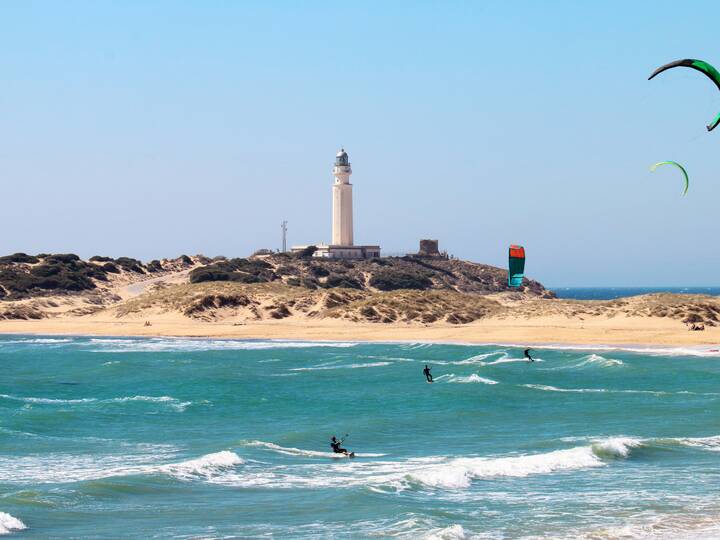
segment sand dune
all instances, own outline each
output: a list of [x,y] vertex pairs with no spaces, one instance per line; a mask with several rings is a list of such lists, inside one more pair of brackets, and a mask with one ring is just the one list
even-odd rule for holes
[[[262,283],[210,282],[189,284],[187,275],[193,264],[157,275],[128,279],[123,273],[104,284],[100,294],[96,291],[2,302],[6,318],[0,321],[0,333],[219,337],[323,340],[418,341],[517,343],[709,345],[720,341],[720,300],[711,296],[658,294],[606,301],[575,301],[509,292],[483,294],[446,290],[398,290],[386,292],[337,288],[309,289],[280,282]],[[687,322],[704,323],[705,331],[688,331]]]

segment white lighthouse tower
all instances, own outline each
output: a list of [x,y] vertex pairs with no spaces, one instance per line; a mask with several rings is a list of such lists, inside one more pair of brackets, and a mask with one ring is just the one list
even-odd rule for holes
[[348,156],[344,149],[343,147],[337,154],[334,167],[332,173],[335,179],[332,189],[332,198],[333,202],[332,209],[332,240],[331,244],[337,246],[353,246],[353,222],[352,185],[350,182],[350,176],[352,171]]
[[380,245],[354,245],[353,218],[352,185],[349,180],[352,173],[347,152],[342,148],[337,153],[332,173],[334,177],[334,182],[332,188],[332,239],[330,244],[301,245],[292,247],[291,251],[295,253],[301,253],[312,247],[312,256],[316,257],[336,259],[364,259],[380,257]]

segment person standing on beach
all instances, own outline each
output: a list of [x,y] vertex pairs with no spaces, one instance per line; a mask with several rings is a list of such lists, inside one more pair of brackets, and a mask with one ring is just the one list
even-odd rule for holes
[[423,370],[423,374],[425,375],[427,382],[431,383],[433,382],[433,378],[431,372],[431,368],[428,367],[426,364]]
[[530,362],[534,362],[534,359],[531,357],[530,352],[531,349],[527,348],[524,352],[524,358],[528,359]]

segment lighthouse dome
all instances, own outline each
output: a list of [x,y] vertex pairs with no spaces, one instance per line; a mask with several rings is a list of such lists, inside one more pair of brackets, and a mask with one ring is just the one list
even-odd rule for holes
[[349,164],[348,154],[345,152],[344,148],[342,148],[337,152],[336,157],[335,165],[338,166],[348,166]]

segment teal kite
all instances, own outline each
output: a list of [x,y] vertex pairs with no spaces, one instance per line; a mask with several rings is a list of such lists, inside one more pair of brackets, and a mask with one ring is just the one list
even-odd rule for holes
[[689,178],[687,173],[684,167],[678,163],[673,161],[663,161],[665,162],[660,162],[653,165],[649,170],[654,173],[657,167],[663,165],[673,165],[680,169],[680,170],[684,176],[685,185],[683,193],[683,197],[687,193],[689,186]]
[[[687,67],[698,71],[702,73],[712,80],[720,91],[720,72],[710,64],[702,60],[690,59],[684,59],[672,62],[662,66],[655,70],[651,75],[648,80],[652,79],[659,74],[669,69],[677,67]],[[720,112],[707,127],[707,131],[712,131],[720,122]]]
[[510,287],[516,288],[521,286],[524,277],[525,259],[525,252],[524,247],[517,245],[511,245],[509,249],[508,285]]

